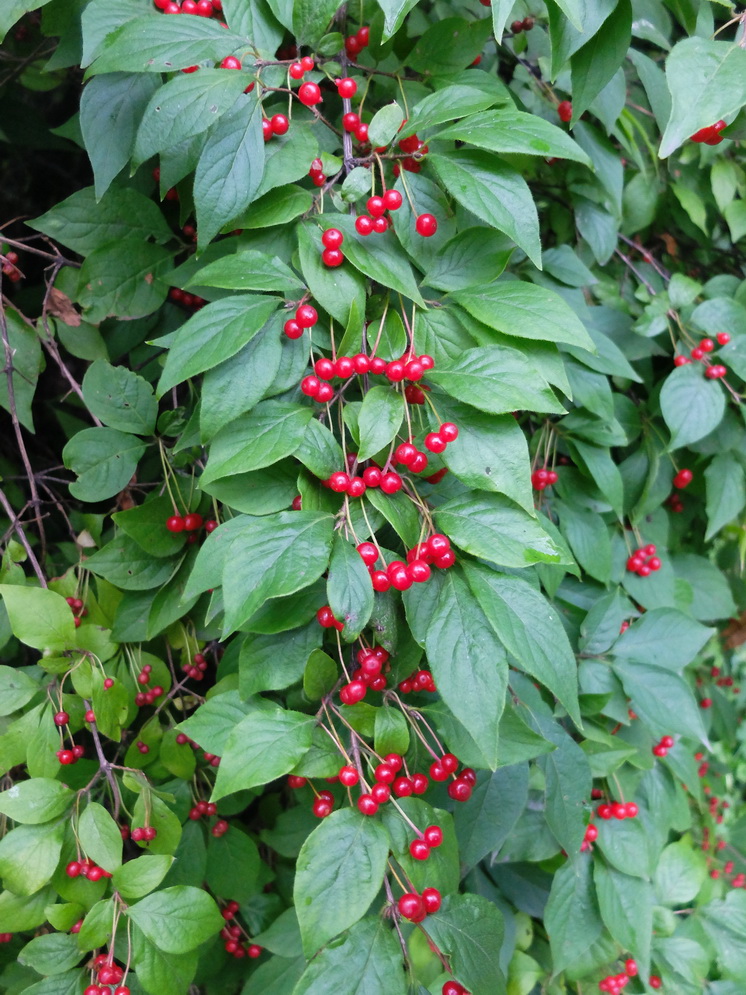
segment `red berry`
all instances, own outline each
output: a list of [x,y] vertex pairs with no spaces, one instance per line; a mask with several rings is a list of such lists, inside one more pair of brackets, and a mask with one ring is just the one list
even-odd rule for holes
[[298,91],[298,96],[301,102],[306,106],[312,106],[322,101],[321,91],[318,85],[312,82],[302,83]]
[[386,571],[371,571],[371,580],[374,591],[379,592],[386,592],[391,586],[391,582]]
[[381,234],[385,233],[389,226],[389,223],[386,217],[381,216],[375,218],[373,222],[373,231],[376,233]]
[[379,554],[375,544],[368,542],[361,542],[356,548],[361,557],[366,565],[371,566],[377,561]]
[[60,711],[54,715],[54,723],[58,726],[63,726],[69,723],[69,714],[65,711]]
[[436,848],[441,845],[443,838],[442,830],[439,826],[433,825],[427,827],[424,832],[424,838],[429,847]]
[[416,773],[411,777],[413,788],[415,794],[421,794],[425,793],[429,786],[429,778],[424,774],[420,773]]
[[716,335],[717,341],[720,345],[726,345],[730,341],[731,337],[729,333],[725,332],[721,332]]
[[291,64],[288,71],[291,78],[295,80],[298,80],[302,78],[304,74],[304,70],[301,64],[297,62]]
[[349,705],[355,704],[363,699],[367,691],[367,688],[364,681],[360,680],[354,680],[340,688],[340,698],[344,704]]
[[637,816],[639,811],[637,804],[633,802],[629,802],[626,806],[626,818],[633,818]]
[[417,217],[415,226],[417,233],[424,237],[431,237],[437,230],[438,225],[437,220],[432,214],[424,213]]
[[389,211],[394,211],[400,209],[402,202],[402,196],[397,190],[389,189],[383,195],[383,201],[385,209]]
[[558,115],[561,121],[566,123],[571,120],[573,111],[571,102],[566,100],[559,103],[557,110]]
[[284,115],[279,113],[272,116],[270,123],[273,133],[277,135],[284,135],[289,130],[289,119]]
[[339,95],[344,99],[350,99],[357,93],[357,84],[355,80],[350,78],[343,78],[336,81]]
[[185,527],[185,521],[183,517],[175,515],[166,520],[166,526],[167,530],[173,533],[178,533],[184,531]]
[[390,797],[390,790],[389,785],[378,783],[372,786],[370,793],[372,799],[378,804],[383,804],[389,801]]
[[359,779],[358,771],[353,766],[343,766],[339,772],[339,779],[342,784],[347,787],[351,787],[358,783]]
[[241,60],[234,56],[228,56],[221,61],[219,65],[220,68],[235,70],[236,69],[241,69]]
[[410,854],[414,859],[422,861],[427,859],[430,854],[430,847],[425,840],[416,839],[410,842],[409,849]]
[[318,314],[315,308],[307,303],[298,307],[294,318],[301,328],[309,328],[316,324],[318,320]]
[[359,810],[363,815],[372,816],[378,811],[378,803],[374,800],[370,794],[363,794],[358,799],[357,805]]
[[362,144],[368,141],[368,135],[369,127],[367,123],[361,123],[358,127],[355,132],[355,137],[358,142]]
[[380,486],[382,475],[381,470],[377,467],[368,467],[363,473],[363,479],[368,487],[376,487]]
[[438,454],[444,452],[447,446],[447,441],[443,439],[440,434],[433,432],[428,434],[425,436],[424,443],[425,447],[431,452]]
[[190,513],[184,517],[184,531],[195,531],[202,527],[203,519],[201,515],[196,513]]
[[374,217],[378,217],[384,214],[386,207],[383,197],[378,196],[371,196],[368,200],[366,204],[367,209],[370,215]]
[[373,225],[374,227],[373,219],[366,215],[361,215],[355,219],[355,228],[360,235],[367,236],[373,231]]
[[350,357],[344,356],[340,356],[336,361],[334,369],[335,369],[335,376],[342,379],[347,379],[353,375],[355,371],[354,362]]
[[352,497],[361,497],[367,489],[362,477],[356,476],[351,478],[350,482],[347,489],[347,494]]
[[328,268],[335,268],[341,265],[345,258],[343,252],[339,249],[334,249],[326,248],[322,254],[322,261]]
[[427,911],[424,903],[422,899],[419,895],[412,893],[406,893],[400,897],[397,904],[398,910],[402,917],[415,922],[420,922],[425,918]]
[[294,340],[303,336],[303,329],[297,321],[293,319],[288,319],[284,324],[283,329],[287,337]]
[[412,780],[407,777],[397,777],[392,785],[393,793],[398,797],[407,797],[412,795],[414,791]]
[[344,239],[342,232],[335,228],[330,228],[323,233],[321,240],[325,247],[333,249],[337,249],[342,243]]
[[361,123],[359,115],[353,112],[348,112],[343,115],[342,120],[342,125],[344,130],[354,134],[360,125]]
[[[439,910],[441,903],[441,895],[438,889],[432,887],[428,887],[423,890],[421,897],[428,914],[433,914]],[[461,986],[461,992],[465,994],[465,990]]]
[[442,424],[441,424],[438,435],[448,443],[455,441],[458,437],[459,431],[458,427],[452,423],[447,422]]
[[668,749],[672,748],[675,744],[673,737],[669,735],[666,735],[661,738],[660,744]]
[[399,382],[403,380],[405,376],[405,364],[400,361],[394,361],[387,363],[385,372],[388,379],[393,382]]
[[673,479],[673,486],[680,490],[687,487],[693,478],[693,472],[688,469],[680,469]]
[[390,472],[382,475],[380,487],[383,492],[387,494],[391,494],[395,493],[401,489],[403,484],[402,480],[399,474],[394,472]]
[[660,977],[655,975],[651,975],[649,979],[649,983],[651,988],[657,989],[661,988],[662,983]]

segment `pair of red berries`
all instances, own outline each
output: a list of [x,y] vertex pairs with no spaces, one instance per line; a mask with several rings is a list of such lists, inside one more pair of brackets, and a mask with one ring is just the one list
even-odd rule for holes
[[314,69],[314,59],[309,56],[304,56],[298,61],[292,63],[289,68],[288,71],[290,78],[294,80],[298,80],[302,79],[305,73]]
[[583,852],[589,849],[591,845],[598,838],[598,829],[593,823],[589,823],[585,830],[584,839],[581,844],[580,850]]
[[108,986],[100,986],[96,984],[88,985],[84,990],[84,995],[130,995],[130,988],[126,985],[120,985],[115,988],[113,994]]
[[725,121],[721,119],[714,124],[703,128],[690,136],[690,140],[696,143],[702,143],[710,145],[715,145],[719,144],[723,141],[723,137],[720,133],[727,125]]
[[300,304],[296,310],[294,319],[288,319],[283,326],[284,331],[288,338],[295,340],[301,337],[305,329],[312,328],[318,320],[318,314],[315,308],[309,304]]
[[344,628],[344,624],[336,619],[330,606],[326,605],[317,610],[316,616],[317,620],[323,628],[334,628],[338,631],[342,631]]
[[637,805],[633,802],[626,803],[616,802],[603,804],[598,807],[597,812],[598,817],[602,819],[607,820],[614,818],[620,821],[629,818],[635,818],[638,814],[639,810]]
[[200,800],[189,810],[189,820],[196,821],[203,817],[211,817],[217,815],[217,805],[213,802],[208,802],[204,800]]
[[522,20],[517,20],[511,23],[510,30],[514,35],[529,31],[534,27],[535,21],[533,17],[528,16]]
[[363,49],[369,45],[370,28],[367,26],[362,26],[356,34],[348,36],[345,40],[345,48],[347,56],[353,60]]
[[70,749],[63,748],[55,752],[61,765],[72,765],[76,763],[78,759],[82,758],[85,753],[84,746],[77,744],[73,744]]
[[533,488],[540,491],[544,490],[549,486],[553,485],[558,479],[558,475],[556,471],[545,467],[534,471],[531,476],[531,483]]
[[269,118],[263,118],[262,125],[263,138],[266,143],[275,135],[280,136],[286,134],[289,128],[289,119],[283,114],[278,113]]
[[397,690],[402,694],[412,693],[414,691],[423,691],[436,692],[437,689],[431,673],[425,670],[415,671],[398,685]]
[[411,841],[409,845],[409,850],[410,854],[414,859],[422,861],[428,859],[432,850],[440,846],[443,839],[442,831],[438,825],[432,825],[426,828],[419,837]]
[[635,573],[642,577],[647,577],[652,572],[659,570],[661,566],[661,560],[655,555],[657,547],[653,544],[649,544],[641,547],[628,558],[626,565],[626,569],[630,572]]
[[67,876],[71,878],[84,877],[94,882],[103,878],[111,878],[112,874],[89,860],[74,860],[67,864],[65,870]]
[[180,3],[173,0],[154,0],[154,6],[165,13],[172,14],[191,14],[204,17],[212,17],[214,13],[222,12],[222,0],[184,0]]
[[155,839],[157,835],[157,831],[155,827],[149,826],[144,827],[134,827],[131,831],[130,838],[135,842],[149,842]]
[[321,159],[317,158],[312,161],[308,174],[316,187],[320,187],[324,185],[326,181],[326,177],[324,173]]
[[428,914],[433,914],[439,910],[442,900],[440,892],[434,887],[424,888],[422,895],[412,892],[406,893],[399,898],[397,906],[400,915],[404,918],[415,923],[421,923]]
[[657,757],[665,757],[670,749],[674,746],[675,742],[672,736],[668,735],[664,735],[658,743],[652,747],[652,753]]

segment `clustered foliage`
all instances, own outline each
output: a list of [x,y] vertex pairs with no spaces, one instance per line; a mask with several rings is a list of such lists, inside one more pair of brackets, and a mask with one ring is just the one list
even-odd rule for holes
[[591,992],[742,995],[746,981],[746,825],[742,719],[746,698],[745,475],[746,238],[746,15],[724,0],[277,0],[47,0],[5,0],[0,9],[0,154],[7,202],[1,219],[2,449],[0,604],[0,987],[12,995],[323,995],[587,995]]

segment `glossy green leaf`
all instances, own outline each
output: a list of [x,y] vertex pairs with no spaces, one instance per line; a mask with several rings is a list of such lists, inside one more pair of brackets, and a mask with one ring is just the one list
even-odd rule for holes
[[0,585],[0,592],[13,634],[25,645],[41,650],[48,648],[62,650],[72,648],[75,644],[75,628],[70,607],[62,596],[47,589],[6,585]]
[[603,926],[592,878],[593,863],[587,856],[579,859],[566,861],[555,873],[552,881],[551,890],[545,913],[545,922],[551,946],[554,970],[559,971],[578,960],[593,942],[600,936]]
[[197,888],[185,886],[177,886],[159,891],[130,906],[126,913],[128,917],[158,949],[166,953],[179,954],[187,953],[218,932],[224,923],[214,900],[205,892]]
[[50,778],[35,777],[29,780],[19,782],[0,793],[0,812],[17,822],[29,825],[40,825],[62,814],[74,801],[74,793],[71,789],[59,782]]
[[90,412],[112,429],[148,435],[154,430],[158,407],[151,385],[142,377],[124,367],[110,365],[104,360],[96,360],[88,369],[82,383],[83,397]]
[[673,370],[665,380],[660,395],[661,413],[671,433],[671,448],[675,449],[695,442],[707,435],[719,425],[725,412],[725,394],[722,386],[715,380],[706,379],[699,364],[690,364]]
[[327,589],[329,604],[336,618],[344,624],[345,628],[342,635],[345,641],[353,641],[367,624],[373,610],[374,594],[368,569],[353,544],[338,531],[333,542],[328,574]]
[[391,387],[378,386],[369,388],[364,397],[358,420],[360,440],[358,450],[358,459],[362,461],[369,458],[384,448],[394,439],[400,428],[404,417],[405,403],[403,395],[397,392]]
[[438,139],[451,139],[464,142],[482,149],[502,154],[508,153],[561,158],[590,165],[590,158],[569,136],[558,127],[540,117],[510,108],[504,108],[471,115],[439,132]]
[[425,929],[441,950],[449,956],[454,975],[459,978],[473,995],[487,995],[506,992],[505,981],[500,964],[499,954],[504,927],[502,914],[495,905],[482,895],[450,895],[439,911],[426,918]]
[[[405,974],[401,969],[401,950],[397,939],[384,920],[377,917],[369,917],[361,920],[344,933],[341,942],[331,944],[324,949],[309,963],[300,979],[292,990],[293,995],[324,995],[332,989],[339,995],[360,995],[377,991],[385,991],[387,995],[406,995]],[[274,986],[272,992],[279,992]],[[254,985],[255,974],[251,979]]]

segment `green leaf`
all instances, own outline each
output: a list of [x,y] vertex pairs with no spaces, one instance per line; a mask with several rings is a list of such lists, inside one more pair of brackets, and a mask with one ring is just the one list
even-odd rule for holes
[[502,575],[478,564],[466,563],[464,567],[467,579],[489,622],[508,651],[517,661],[520,667],[543,683],[562,703],[577,726],[582,725],[578,706],[577,669],[575,657],[557,611],[530,583],[518,577]]
[[612,649],[614,656],[632,660],[654,661],[657,666],[681,672],[687,664],[691,663],[716,630],[702,625],[687,615],[673,608],[656,608],[648,611],[619,636]]
[[122,864],[122,838],[120,828],[104,807],[95,802],[90,802],[84,810],[78,821],[78,836],[81,845],[87,856],[105,869],[112,872]]
[[179,730],[185,732],[208,751],[222,756],[229,736],[233,730],[250,712],[250,706],[242,702],[237,691],[229,691],[210,698],[185,721],[179,724]]
[[530,466],[526,437],[513,416],[506,415],[494,417],[446,397],[437,397],[438,418],[432,415],[430,421],[433,431],[438,428],[441,420],[456,423],[459,429],[459,437],[453,445],[449,445],[442,458],[449,470],[465,485],[476,490],[502,493],[532,514],[534,505],[530,479]]
[[262,57],[273,58],[277,48],[283,37],[283,28],[276,20],[269,5],[263,0],[255,0],[251,5],[247,5],[241,0],[224,0],[223,7],[224,18],[231,30],[249,39]]
[[[245,47],[245,39],[222,28],[216,21],[193,17],[175,18],[163,18],[153,12],[129,21],[107,36],[98,50],[91,72],[96,74],[120,71],[166,73],[182,69],[209,59],[218,63],[229,53]],[[229,70],[215,70],[229,75],[241,75]],[[211,71],[201,68],[199,73]]]
[[368,390],[363,399],[358,422],[360,438],[358,456],[359,461],[366,460],[387,446],[396,436],[401,426],[404,417],[405,403],[403,396],[391,387],[375,386]]
[[207,484],[220,478],[259,469],[272,464],[296,451],[303,438],[306,427],[311,420],[314,412],[309,406],[278,400],[268,400],[259,404],[250,412],[233,421],[220,430],[213,439],[207,467],[202,477],[203,484]]
[[173,505],[169,496],[165,494],[145,501],[142,505],[112,515],[112,519],[120,529],[150,555],[158,558],[171,556],[180,551],[184,544],[184,535],[170,532],[165,527],[166,520],[173,515]]
[[506,988],[500,962],[500,952],[504,928],[502,914],[493,903],[482,895],[450,895],[443,903],[440,910],[426,919],[425,930],[441,951],[448,955],[453,973],[468,989],[471,995],[504,995]]
[[706,737],[699,708],[687,682],[671,670],[648,663],[630,661],[615,663],[614,670],[621,679],[626,693],[631,700],[631,706],[642,721],[655,735],[676,734],[705,741]]
[[653,912],[654,898],[651,884],[639,878],[623,874],[599,861],[594,861],[594,879],[601,916],[612,937],[625,949],[635,951],[635,957],[640,963],[640,974],[646,976],[648,969],[653,923]]
[[[459,290],[484,284],[502,274],[514,250],[511,241],[505,236],[484,226],[465,229],[443,245],[432,259],[425,278],[426,285],[446,291]],[[420,322],[425,316],[418,315]]]
[[96,323],[110,316],[129,318],[143,317],[158,309],[166,298],[168,287],[161,277],[172,263],[172,254],[161,246],[128,238],[118,243],[111,243],[97,249],[88,256],[80,270],[78,300],[82,307],[87,322]]
[[706,379],[701,368],[697,363],[675,368],[667,377],[660,392],[661,413],[671,433],[671,450],[689,445],[706,436],[719,425],[725,412],[725,394],[721,385],[715,381]]
[[452,83],[426,96],[417,103],[407,120],[404,137],[414,134],[419,130],[469,116],[477,116],[478,112],[486,109],[498,101],[496,95],[484,91],[476,87]]
[[136,138],[133,154],[133,162],[138,165],[162,151],[171,148],[188,139],[207,130],[224,114],[232,108],[245,87],[245,80],[242,74],[231,71],[201,67],[197,73],[177,75],[154,93],[144,113]]
[[156,559],[127,536],[120,536],[86,559],[86,569],[107,580],[112,584],[125,590],[148,590],[164,585],[178,569],[179,561],[172,558]]
[[646,829],[639,819],[622,821],[612,820],[604,823],[603,831],[599,832],[598,845],[608,863],[623,873],[648,879],[652,876],[658,856],[657,852],[653,857],[652,851],[657,844],[649,837]]
[[239,690],[244,699],[263,691],[281,689],[296,683],[304,673],[306,667],[322,642],[322,631],[315,618],[308,625],[285,632],[266,635],[252,633],[248,634],[241,647],[239,658]]
[[358,921],[366,912],[382,886],[390,844],[388,834],[380,822],[366,817],[353,809],[347,808],[334,812],[321,822],[304,843],[298,856],[294,887],[294,901],[300,927],[304,952],[309,959],[331,939]]
[[410,68],[426,76],[451,74],[467,68],[481,51],[491,32],[492,26],[490,18],[481,18],[471,22],[459,17],[440,18],[419,36],[414,47],[407,56],[406,63]]
[[54,899],[54,890],[50,887],[42,890],[30,897],[26,896],[16,896],[6,889],[0,893],[0,929],[4,932],[21,932],[34,929],[46,921],[46,908]]
[[70,494],[83,501],[102,501],[117,494],[127,486],[136,470],[139,461],[146,451],[146,445],[138,437],[110,428],[90,428],[77,432],[64,448],[62,454],[65,466],[76,474],[78,479],[69,485]]
[[541,562],[561,562],[562,553],[535,519],[501,495],[481,493],[476,495],[468,494],[453,499],[439,506],[434,515],[437,525],[454,543],[465,551],[499,565],[515,567],[522,567]]
[[659,152],[661,158],[667,157],[695,132],[722,118],[727,119],[738,113],[746,100],[746,50],[728,41],[715,41],[700,37],[693,37],[677,42],[666,60],[666,80],[672,99],[671,114],[661,141]]
[[661,904],[677,906],[693,902],[707,878],[707,863],[702,853],[694,850],[690,842],[681,840],[665,847],[659,856],[655,866],[655,886],[658,899]]
[[374,594],[368,569],[354,546],[342,535],[341,531],[337,531],[333,543],[327,585],[329,604],[336,618],[345,624],[343,637],[347,643],[353,641],[368,623],[373,610]]
[[467,728],[479,744],[486,760],[493,770],[497,767],[499,751],[498,721],[504,707],[507,682],[507,663],[504,651],[493,629],[464,579],[454,567],[445,573],[439,596],[428,622],[424,642],[427,655],[438,691],[452,713]]
[[[370,917],[361,920],[345,932],[341,940],[323,949],[306,968],[302,976],[292,990],[292,995],[325,995],[331,991],[338,995],[360,995],[385,991],[387,995],[405,995],[407,988],[401,965],[401,951],[398,941],[385,921],[377,917]],[[279,988],[273,987],[264,991],[280,994]],[[252,978],[252,988],[258,975],[254,974]]]
[[607,583],[611,577],[612,558],[611,545],[606,524],[598,514],[589,510],[555,502],[555,508],[560,512],[560,528],[580,566],[590,575],[603,583]]
[[108,244],[127,239],[143,241],[151,237],[162,243],[172,238],[172,233],[158,206],[143,194],[133,189],[114,186],[97,203],[94,187],[87,187],[75,193],[43,215],[25,223],[84,256]]
[[250,94],[242,94],[229,112],[223,115],[208,137],[196,168],[193,192],[197,221],[198,246],[203,249],[221,229],[244,211],[251,203],[260,185],[264,168],[264,143],[261,133],[262,112],[256,89]]
[[[21,424],[30,431],[34,432],[33,404],[38,378],[43,366],[41,346],[36,330],[17,317],[13,310],[6,308],[5,314],[8,342],[12,355],[12,371],[10,379],[13,392],[15,412]],[[9,394],[9,379],[7,373],[0,381],[0,406],[8,412],[12,412]]]
[[388,104],[384,104],[374,115],[369,124],[369,138],[371,145],[379,147],[387,146],[393,139],[399,130],[404,118],[404,113],[398,103],[394,102]]
[[300,291],[304,286],[290,268],[277,255],[273,256],[266,252],[255,250],[245,250],[216,260],[197,271],[187,282],[187,286],[217,287],[235,290],[283,291]]
[[60,858],[64,833],[64,822],[59,822],[55,825],[21,825],[10,831],[0,840],[0,875],[6,887],[19,896],[29,896],[35,894],[51,880]]
[[573,121],[577,122],[609,82],[623,63],[631,40],[632,26],[632,8],[630,0],[619,0],[613,12],[605,21],[601,29],[572,56],[571,65]]
[[530,360],[530,351],[525,355],[517,350],[496,346],[485,346],[464,351],[457,359],[440,365],[428,373],[428,379],[440,386],[450,395],[474,407],[492,414],[503,414],[525,409],[535,411],[562,413],[565,409],[558,401],[548,383],[537,373]]
[[147,939],[141,930],[134,927],[132,933],[133,961],[137,978],[148,991],[160,995],[182,995],[189,987],[196,973],[198,958],[197,950],[185,954],[175,955],[165,953]]
[[312,652],[308,658],[303,677],[303,686],[304,692],[310,700],[315,701],[319,700],[328,693],[337,681],[338,673],[338,665],[330,656],[318,648]]
[[246,790],[269,782],[293,769],[310,747],[315,719],[309,716],[273,705],[269,708],[253,711],[238,723],[228,737],[222,757],[212,798],[218,800],[237,791]]
[[744,466],[730,453],[718,453],[712,460],[705,471],[706,493],[706,507],[708,523],[705,541],[709,540],[727,524],[737,517],[746,504],[746,482],[744,478]]
[[113,887],[128,901],[141,898],[157,888],[166,875],[173,863],[174,858],[169,855],[158,855],[144,854],[134,859],[128,861],[114,871],[112,878]]
[[381,708],[376,709],[375,717],[374,738],[375,751],[380,755],[384,756],[389,753],[397,753],[402,756],[406,755],[410,742],[409,725],[403,713],[397,708],[389,707],[385,705]]
[[376,508],[408,547],[414,546],[419,540],[421,528],[421,523],[417,507],[407,495],[400,492],[390,495],[385,494],[377,488],[369,488],[365,496],[365,500],[369,501],[372,506]]
[[96,196],[100,199],[110,186],[112,181],[129,161],[138,127],[151,97],[159,86],[159,81],[156,76],[134,73],[113,73],[96,77],[88,82],[82,93],[80,107],[80,127],[94,174]]
[[479,777],[468,806],[458,806],[454,814],[456,832],[458,837],[460,858],[467,867],[473,867],[489,854],[497,852],[511,833],[528,800],[528,764],[520,763],[500,768],[488,775]]
[[299,44],[314,46],[326,32],[332,19],[340,4],[339,0],[294,0],[292,7],[292,16],[293,32]]
[[221,837],[211,837],[208,842],[207,857],[206,883],[216,895],[232,895],[235,901],[246,902],[258,890],[257,886],[261,863],[256,843],[244,832],[240,828],[232,826],[230,831]]
[[452,293],[452,298],[474,317],[495,330],[520,338],[565,343],[579,346],[592,352],[596,350],[586,330],[576,315],[560,296],[552,291],[527,282],[514,280],[501,282]]
[[2,42],[10,29],[18,21],[27,13],[49,2],[49,0],[41,0],[41,4],[34,0],[11,0],[0,13],[0,42]]
[[40,684],[23,669],[15,667],[0,666],[0,716],[8,716],[29,702],[40,690]]
[[581,855],[579,859],[568,860],[554,873],[549,899],[546,906],[544,919],[551,946],[553,971],[557,973],[583,957],[588,949],[599,937],[603,929],[592,879],[593,861],[587,856]]
[[[369,236],[361,236],[356,230],[353,216],[334,214],[321,216],[317,219],[325,229],[335,227],[344,234],[343,252],[349,264],[371,279],[401,294],[424,309],[426,305],[420,294],[408,259],[396,236],[395,231],[391,229],[374,239]],[[343,270],[347,268],[344,264],[334,270]],[[309,279],[304,265],[304,275]]]
[[[518,154],[560,158],[591,165],[591,161],[586,153],[577,143],[558,127],[538,116],[507,107],[497,110],[486,111],[469,116],[438,133],[438,140],[449,139],[468,143],[482,149],[502,154]],[[450,92],[449,88],[441,92],[444,96]],[[452,116],[443,120],[454,120]]]
[[387,41],[394,35],[401,25],[405,16],[420,0],[378,0],[378,4],[384,12],[385,16],[383,40]]
[[71,805],[74,798],[74,792],[58,781],[43,777],[36,777],[29,780],[19,782],[0,793],[0,813],[17,822],[29,825],[39,825],[59,816]]
[[[66,973],[81,961],[83,954],[79,947],[75,936],[51,933],[33,938],[18,954],[18,962],[47,977],[47,995],[69,995],[79,989],[79,972],[74,973],[72,980]],[[32,991],[38,986],[34,985],[24,990],[35,995],[41,995],[40,991]]]
[[278,298],[258,295],[238,295],[224,298],[207,305],[190,318],[177,332],[170,346],[163,372],[157,388],[160,397],[172,387],[191,377],[210,369],[234,355],[261,330],[279,304]]
[[[724,900],[711,901],[702,908],[702,922],[716,950],[718,961],[725,975],[743,982],[746,978],[746,944],[743,939],[746,934],[746,897],[742,892],[733,889]],[[728,995],[727,989],[723,995]]]
[[328,427],[321,423],[318,419],[312,418],[307,424],[300,446],[294,453],[295,458],[301,462],[316,476],[321,479],[326,479],[334,472],[344,465],[344,455],[341,447]]
[[13,634],[25,645],[42,650],[46,648],[62,650],[72,648],[75,644],[75,630],[72,613],[64,598],[60,595],[50,590],[28,586],[0,585],[0,590]]
[[159,891],[130,906],[125,913],[131,920],[158,949],[166,953],[177,954],[187,953],[200,945],[220,930],[225,923],[213,899],[203,889],[187,886],[176,886]]
[[83,398],[90,412],[111,428],[121,431],[149,435],[154,431],[158,408],[152,387],[145,379],[123,366],[113,366],[100,358],[90,365],[82,382]]
[[537,267],[541,268],[541,253],[537,212],[529,187],[518,172],[487,151],[463,149],[455,152],[428,155],[428,159],[446,190],[468,210],[487,223],[510,237],[526,254]]

